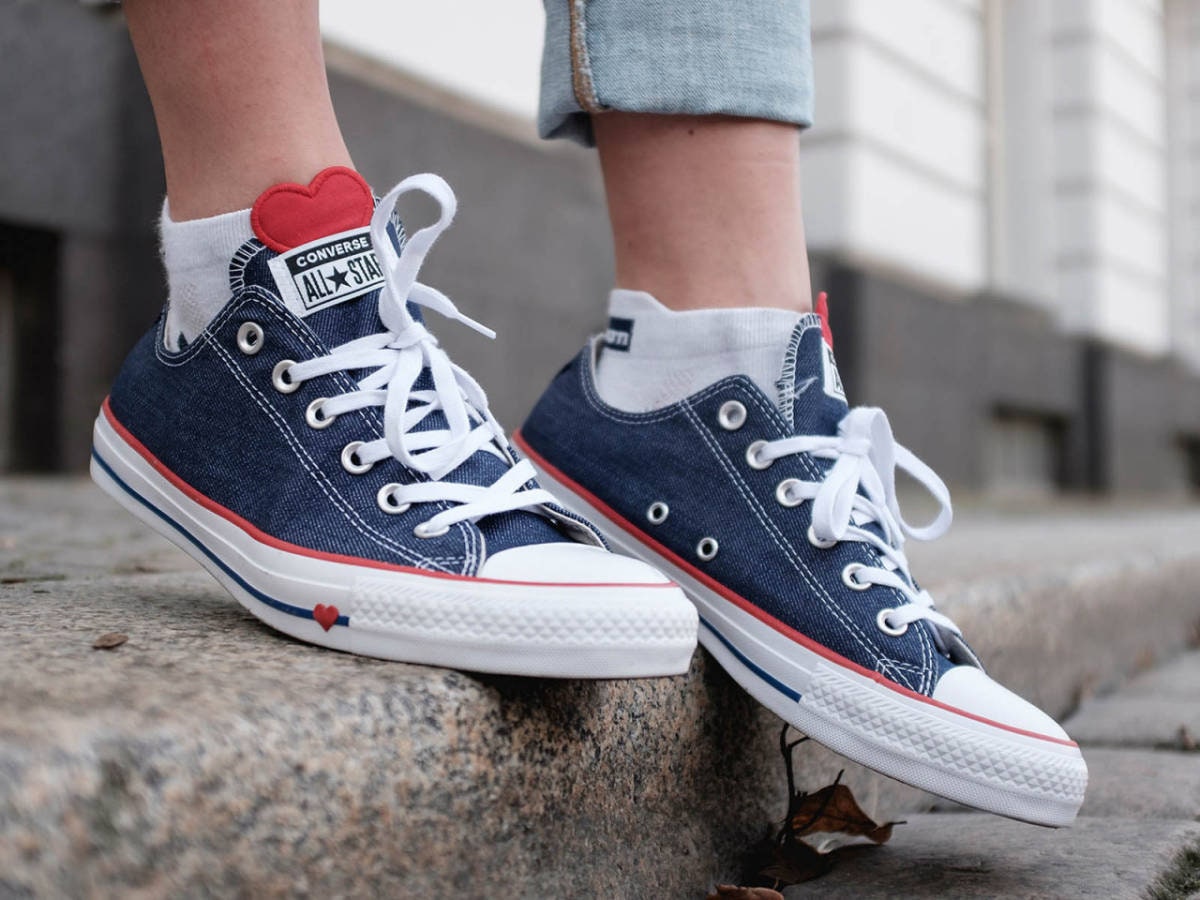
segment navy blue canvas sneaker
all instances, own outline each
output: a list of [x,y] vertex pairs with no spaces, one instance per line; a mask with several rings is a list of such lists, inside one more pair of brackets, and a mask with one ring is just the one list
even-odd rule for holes
[[[968,805],[1034,823],[1061,827],[1074,819],[1086,787],[1086,768],[1078,748],[1051,718],[989,678],[955,626],[911,577],[902,547],[906,537],[933,538],[950,524],[949,496],[941,479],[895,441],[885,414],[876,408],[847,408],[823,318],[812,313],[800,319],[783,357],[777,397],[769,397],[747,376],[727,377],[675,404],[644,413],[621,412],[600,398],[594,375],[602,340],[597,338],[555,378],[514,440],[539,471],[540,481],[569,507],[597,523],[615,546],[652,563],[682,585],[699,609],[703,645],[751,695],[795,727],[847,757],[900,780]],[[900,515],[893,483],[899,467],[928,487],[942,507],[936,522],[921,529],[907,524]]]
[[[256,237],[241,247],[230,262],[230,300],[202,334],[179,350],[166,347],[162,321],[132,350],[95,424],[92,468],[94,480],[129,510],[192,555],[252,613],[277,630],[310,643],[383,658],[510,674],[597,678],[663,675],[685,672],[695,645],[696,613],[679,588],[649,565],[608,552],[592,525],[558,506],[536,483],[531,465],[515,456],[479,385],[447,357],[421,321],[422,306],[489,333],[459,312],[446,296],[416,281],[423,258],[454,213],[455,197],[442,179],[428,175],[407,179],[375,206],[370,190],[351,169],[329,169],[308,185],[279,185],[262,195],[250,216]],[[430,194],[442,206],[440,219],[403,242],[390,216],[398,197],[416,189]]]

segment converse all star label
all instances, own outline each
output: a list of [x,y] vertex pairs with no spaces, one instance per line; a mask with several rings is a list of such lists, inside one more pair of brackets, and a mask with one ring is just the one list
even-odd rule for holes
[[335,234],[297,247],[272,259],[269,264],[279,295],[291,312],[301,319],[318,311],[358,297],[382,286],[384,277],[372,245],[369,228],[361,228]]
[[610,317],[604,340],[605,346],[611,349],[628,352],[631,346],[634,320],[620,317]]
[[847,400],[832,349],[827,343],[822,342],[823,389],[826,395],[843,401]]

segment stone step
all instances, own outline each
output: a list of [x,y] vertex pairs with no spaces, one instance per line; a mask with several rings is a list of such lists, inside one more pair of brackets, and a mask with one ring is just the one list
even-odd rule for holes
[[1200,506],[1160,509],[1094,504],[1053,504],[1004,512],[967,505],[956,508],[956,523],[945,537],[934,543],[911,542],[905,547],[917,576],[925,581],[943,610],[956,620],[993,675],[1055,716],[1064,716],[1089,697],[1124,682],[1127,677],[1173,657],[1200,638],[1200,589],[1196,577],[1200,567]]
[[[84,481],[0,481],[0,608],[5,624],[0,671],[0,896],[139,892],[491,897],[501,896],[690,897],[735,875],[743,852],[783,816],[785,796],[778,721],[758,708],[701,652],[685,677],[652,681],[581,683],[489,677],[352,657],[285,640],[258,623],[180,553],[146,531]],[[968,512],[946,556],[925,549],[917,572],[944,570],[944,607],[965,624],[994,671],[1061,715],[1089,685],[1114,680],[1188,633],[1198,612],[1161,572],[1191,582],[1200,571],[1200,549],[1185,552],[1177,533],[1200,526],[1196,512],[1146,512],[1138,529],[1120,511],[1050,509],[1027,517]],[[797,749],[799,786],[814,791],[846,769],[844,780],[877,819],[927,809],[931,799],[808,743]],[[94,638],[107,631],[127,634],[128,642],[110,651],[91,649]],[[1117,529],[1130,532],[1124,542],[1104,537]],[[1146,629],[1113,637],[1113,626]]]
[[1083,749],[1089,770],[1089,786],[1080,815],[1091,817],[1114,817],[1134,819],[1187,820],[1200,820],[1200,753],[1122,749],[1085,745]]
[[1089,768],[1088,793],[1074,827],[1057,832],[1034,829],[939,803],[934,813],[913,815],[894,831],[891,844],[884,848],[856,847],[841,850],[832,874],[782,891],[788,900],[806,897],[841,898],[941,897],[974,898],[1147,897],[1159,900],[1196,896],[1200,888],[1200,753],[1155,749],[1164,723],[1173,723],[1193,710],[1200,669],[1200,651],[1192,651],[1136,677],[1111,695],[1086,702],[1066,726],[1103,744],[1126,743],[1125,747],[1083,745]]
[[[1079,741],[1097,745],[1189,750],[1200,750],[1200,650],[1183,655],[1170,663],[1135,677],[1114,694],[1088,699],[1070,719],[1068,724]],[[1200,754],[1194,764],[1200,770]]]
[[1193,821],[1081,818],[1069,829],[1046,831],[984,814],[935,813],[911,816],[904,826],[897,826],[890,843],[882,847],[847,848],[831,872],[817,880],[785,888],[784,899],[867,900],[874,898],[954,898],[960,900],[1099,898],[1131,900],[1145,896],[1146,888],[1176,864],[1181,849],[1199,845],[1200,823]]

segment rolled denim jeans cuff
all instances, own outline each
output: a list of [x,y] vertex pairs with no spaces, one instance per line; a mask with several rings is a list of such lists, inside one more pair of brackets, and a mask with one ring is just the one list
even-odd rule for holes
[[612,111],[671,114],[720,114],[776,120],[806,127],[812,122],[813,87],[809,0],[547,0],[538,129],[543,138],[568,138],[590,146],[593,142],[591,115]]

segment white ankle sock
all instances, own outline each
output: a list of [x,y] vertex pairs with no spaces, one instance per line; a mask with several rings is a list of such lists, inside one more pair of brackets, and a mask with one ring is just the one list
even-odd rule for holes
[[791,334],[801,314],[775,308],[738,308],[671,311],[646,292],[617,289],[611,292],[609,327],[597,367],[597,388],[604,402],[627,412],[645,412],[675,403],[727,376],[738,374],[750,377],[771,401],[777,400],[777,383]]
[[168,280],[169,296],[165,327],[165,343],[169,350],[179,349],[181,337],[189,343],[199,336],[230,298],[229,266],[232,256],[243,243],[254,236],[248,209],[218,215],[213,217],[177,222],[171,219],[168,202],[164,201],[160,224],[161,252]]

